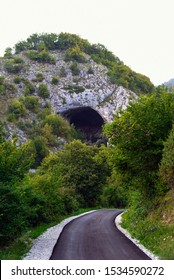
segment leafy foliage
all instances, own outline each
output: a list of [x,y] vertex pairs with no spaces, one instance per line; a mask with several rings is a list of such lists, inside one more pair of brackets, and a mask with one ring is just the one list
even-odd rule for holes
[[164,144],[163,154],[162,159],[160,165],[159,171],[159,175],[162,181],[168,185],[166,186],[173,189],[174,187],[174,126],[170,132],[169,136]]
[[22,58],[14,57],[13,59],[9,59],[4,62],[4,69],[9,73],[15,73],[15,74],[20,72],[23,67],[23,64],[24,62]]
[[173,118],[174,95],[168,94],[164,94],[159,98],[154,95],[146,97],[142,97],[135,103],[128,107],[128,109],[115,117],[115,121],[112,124],[105,127],[105,132],[110,139],[112,144],[114,144],[116,157],[115,158],[115,165],[122,174],[128,174],[131,179],[142,180],[142,189],[143,185],[148,193],[153,192],[155,187],[155,178],[157,178],[156,172],[157,172],[160,161],[162,157],[163,142],[167,137],[172,126]]
[[48,88],[46,84],[41,84],[39,85],[38,94],[39,96],[45,99],[46,97],[47,99],[50,95]]
[[42,49],[42,51],[38,53],[38,52],[33,50],[29,50],[27,53],[27,56],[32,60],[38,61],[38,62],[42,63],[46,63],[55,64],[55,60],[54,55],[53,57],[50,53],[49,55],[49,52],[44,49],[43,51]]
[[[101,44],[91,44],[87,41],[74,34],[65,33],[61,33],[58,35],[52,33],[50,34],[44,33],[46,34],[34,34],[29,37],[26,41],[20,42],[15,45],[16,54],[27,49],[29,58],[40,62],[55,63],[54,57],[49,54],[48,50],[60,50],[65,51],[65,61],[74,61],[80,63],[85,63],[86,59],[84,53],[88,54],[92,59],[98,63],[102,64],[108,68],[108,74],[112,83],[116,84],[121,85],[135,92],[140,95],[142,94],[153,93],[155,89],[149,78],[143,75],[137,73],[130,69],[128,66],[124,65],[122,61],[110,51],[108,51],[106,47]],[[78,72],[76,68],[74,75],[79,75],[79,70]]]
[[79,46],[75,46],[77,47],[67,49],[65,53],[65,61],[70,61],[74,60],[80,63],[85,63],[86,61],[86,60],[82,52],[81,51]]
[[14,117],[16,119],[17,119],[22,116],[24,116],[26,112],[26,108],[25,107],[19,100],[16,99],[12,101],[10,105],[9,103],[8,112],[8,113]]

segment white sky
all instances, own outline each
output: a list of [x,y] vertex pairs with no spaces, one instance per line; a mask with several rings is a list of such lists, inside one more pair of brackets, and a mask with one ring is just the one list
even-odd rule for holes
[[100,43],[104,45],[117,56],[127,65],[131,67],[134,71],[147,75],[156,86],[174,77],[174,0],[0,0],[0,56],[3,56],[4,50],[8,47],[12,47],[18,42],[26,39],[34,33],[58,33],[63,32],[74,33],[89,41],[91,43]]

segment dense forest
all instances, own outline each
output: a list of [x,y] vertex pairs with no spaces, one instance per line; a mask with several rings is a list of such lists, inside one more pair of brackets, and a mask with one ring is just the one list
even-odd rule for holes
[[[61,117],[52,113],[49,106],[45,108],[38,108],[38,98],[31,95],[32,87],[26,80],[25,94],[23,100],[14,100],[8,107],[8,121],[18,121],[28,108],[38,111],[39,122],[25,128],[30,136],[26,142],[20,146],[16,145],[17,141],[17,135],[10,141],[6,141],[4,128],[5,124],[3,118],[0,123],[0,248],[4,251],[18,240],[27,232],[43,224],[49,224],[57,221],[59,216],[68,215],[82,208],[95,208],[105,207],[126,208],[128,212],[124,213],[123,226],[127,229],[147,247],[162,258],[170,259],[174,258],[174,158],[174,95],[173,91],[168,92],[164,86],[154,87],[148,78],[133,71],[102,45],[93,45],[76,35],[61,33],[60,35],[52,34],[35,34],[26,40],[15,44],[15,51],[7,47],[4,57],[7,71],[18,72],[22,62],[16,59],[16,55],[23,51],[33,61],[54,63],[54,58],[49,54],[49,50],[65,50],[65,59],[76,62],[85,61],[84,53],[90,55],[92,59],[108,67],[108,75],[112,83],[119,84],[133,91],[140,96],[137,101],[129,104],[126,110],[117,111],[113,122],[104,125],[102,133],[108,137],[108,145],[87,145],[77,130]],[[14,87],[6,83],[5,78],[0,76],[0,96]],[[60,148],[56,137],[65,137],[67,142]],[[47,96],[47,90],[42,86],[40,90],[40,95]],[[52,146],[56,147],[53,153]]]

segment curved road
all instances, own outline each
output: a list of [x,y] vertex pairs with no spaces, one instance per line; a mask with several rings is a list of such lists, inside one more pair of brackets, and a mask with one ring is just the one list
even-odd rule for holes
[[72,221],[66,225],[61,234],[54,248],[52,255],[50,259],[53,260],[144,260],[151,259],[143,252],[132,242],[121,233],[115,226],[114,221],[116,216],[123,211],[117,210],[99,210],[88,214],[87,214]]

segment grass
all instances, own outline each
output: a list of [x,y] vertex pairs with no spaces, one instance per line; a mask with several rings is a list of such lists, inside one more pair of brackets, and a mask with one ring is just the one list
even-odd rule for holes
[[48,224],[43,224],[37,227],[33,228],[32,228],[26,232],[17,239],[11,244],[7,247],[0,250],[0,259],[3,260],[21,260],[25,254],[29,251],[32,246],[32,244],[33,240],[39,236],[45,231],[49,228],[59,223],[63,220],[69,217],[81,214],[89,211],[94,209],[86,208],[88,209],[79,209],[79,210],[68,215],[62,216],[59,217],[55,222]]
[[161,259],[166,260],[174,260],[174,218],[173,214],[174,206],[174,195],[173,191],[167,193],[165,197],[164,197],[153,206],[150,210],[138,215],[134,210],[130,209],[125,213],[123,215],[123,219],[122,226],[128,230],[132,236],[140,241],[140,243]]

